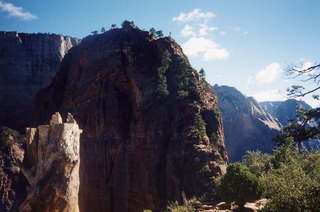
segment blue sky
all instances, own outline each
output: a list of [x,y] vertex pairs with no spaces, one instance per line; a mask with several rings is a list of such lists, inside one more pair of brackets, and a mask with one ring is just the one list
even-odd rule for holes
[[[248,96],[253,96],[259,100],[276,100],[285,99],[285,89],[296,82],[284,76],[284,71],[289,64],[300,63],[306,66],[316,62],[320,62],[317,54],[320,48],[319,36],[320,32],[319,22],[320,18],[320,1],[316,0],[200,0],[170,0],[155,1],[151,0],[119,0],[115,1],[97,0],[86,1],[82,0],[52,1],[28,0],[0,0],[0,30],[7,31],[30,32],[43,32],[58,33],[78,37],[84,37],[94,30],[104,27],[109,28],[112,23],[119,26],[124,19],[132,20],[141,28],[148,29],[152,27],[163,30],[165,36],[171,32],[172,36],[182,46],[195,69],[205,68],[208,82],[234,86]],[[315,106],[314,102],[307,98],[306,100]]]

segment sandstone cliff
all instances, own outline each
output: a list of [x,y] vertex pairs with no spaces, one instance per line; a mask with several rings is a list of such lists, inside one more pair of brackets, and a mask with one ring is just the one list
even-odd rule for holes
[[225,142],[230,160],[235,161],[240,160],[247,150],[258,150],[270,153],[275,145],[273,137],[279,134],[282,125],[275,118],[265,111],[263,109],[253,98],[246,97],[236,89],[232,87],[215,85],[213,88],[217,95],[219,107],[222,113],[225,136]]
[[31,34],[12,32],[0,32],[0,119],[0,126],[5,126],[22,131],[31,124],[32,104],[35,94],[42,88],[48,86],[58,70],[62,59],[69,49],[78,43],[78,39],[54,34]]
[[81,138],[80,195],[80,211],[111,212],[140,212],[147,208],[157,212],[164,208],[169,201],[180,200],[183,191],[188,196],[199,196],[214,185],[214,181],[224,173],[227,157],[224,144],[222,123],[215,96],[208,84],[198,77],[197,73],[190,65],[181,48],[169,37],[157,39],[147,32],[143,31],[132,25],[128,25],[120,29],[113,29],[103,34],[87,37],[63,59],[60,70],[50,86],[38,93],[35,107],[35,123],[45,123],[53,112],[58,111],[65,116],[66,112],[72,112],[84,131]]

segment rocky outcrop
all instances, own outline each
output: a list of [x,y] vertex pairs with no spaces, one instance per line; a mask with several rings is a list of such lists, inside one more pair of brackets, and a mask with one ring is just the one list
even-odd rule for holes
[[261,102],[259,103],[265,111],[266,111],[272,115],[279,120],[279,122],[284,126],[288,125],[289,120],[296,120],[297,118],[297,108],[300,107],[308,110],[312,108],[312,107],[303,101],[301,101],[293,99],[289,99],[285,101],[271,101]]
[[26,196],[26,187],[27,183],[21,171],[21,167],[24,157],[25,152],[24,149],[24,137],[20,135],[17,131],[4,127],[0,128],[0,212],[14,212],[18,211],[19,206]]
[[0,119],[0,126],[6,126],[23,132],[26,126],[30,126],[32,114],[32,105],[35,94],[41,89],[48,86],[58,70],[62,59],[69,49],[76,45],[79,41],[74,38],[53,34],[31,34],[12,32],[0,32]]
[[233,87],[215,85],[213,88],[217,95],[219,107],[222,113],[225,136],[225,143],[228,151],[229,157],[231,161],[236,161],[240,160],[247,150],[258,150],[270,153],[275,145],[273,137],[279,134],[282,125],[272,116],[268,113],[264,111],[262,107],[251,97],[246,97]]
[[225,171],[227,156],[224,145],[222,123],[215,96],[208,84],[199,77],[196,71],[192,69],[181,48],[169,37],[157,39],[147,32],[139,29],[131,24],[119,29],[114,29],[102,34],[87,37],[64,58],[60,70],[50,86],[40,92],[37,96],[35,112],[35,123],[43,123],[47,121],[51,112],[58,111],[65,116],[67,112],[72,112],[84,132],[81,138],[80,195],[80,211],[140,212],[147,208],[155,212],[161,211],[169,201],[180,200],[183,192],[189,197],[202,195]]
[[26,154],[22,171],[28,183],[28,191],[25,199],[20,206],[20,212],[79,212],[79,205],[78,200],[80,179],[79,176],[80,154],[80,135],[82,131],[70,113],[64,124],[59,113],[55,113],[52,117],[49,125],[42,125],[37,128],[28,128],[26,142]]

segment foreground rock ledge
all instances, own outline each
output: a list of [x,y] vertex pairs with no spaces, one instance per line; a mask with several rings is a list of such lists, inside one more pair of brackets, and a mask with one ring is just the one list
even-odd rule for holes
[[78,202],[79,184],[79,171],[80,159],[79,155],[80,147],[80,135],[82,132],[77,123],[70,113],[64,124],[59,113],[53,114],[49,125],[41,125],[36,128],[27,128],[26,135],[27,133],[26,148],[27,152],[22,171],[30,186],[29,187],[27,196],[20,207],[20,212],[51,212],[55,211],[64,212],[79,212]]

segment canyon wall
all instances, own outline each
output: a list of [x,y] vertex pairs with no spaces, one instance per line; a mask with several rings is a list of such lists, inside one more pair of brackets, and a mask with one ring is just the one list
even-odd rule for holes
[[41,89],[49,85],[52,79],[59,69],[61,61],[70,48],[76,45],[79,41],[78,39],[60,35],[52,34],[32,34],[12,32],[0,32],[0,119],[0,126],[6,126],[24,132],[25,127],[30,126],[32,114],[32,106],[35,94]]
[[275,118],[263,109],[253,98],[244,96],[240,91],[232,87],[215,85],[213,88],[218,97],[218,103],[222,113],[225,136],[225,142],[229,156],[231,161],[236,161],[240,160],[246,151],[259,151],[271,153],[276,144],[273,140],[273,137],[279,135],[281,129],[281,125],[276,118]]

